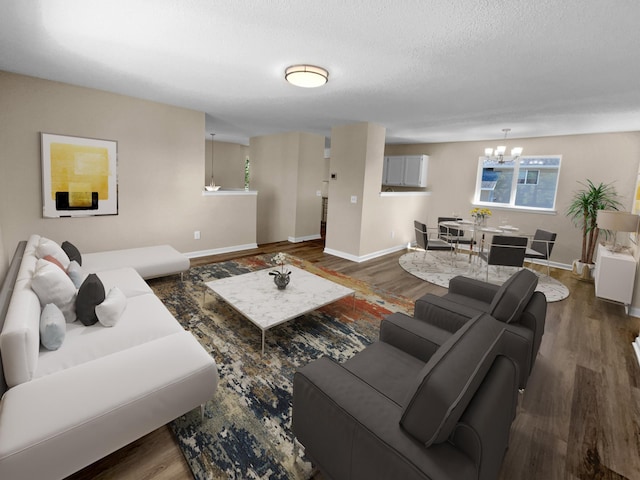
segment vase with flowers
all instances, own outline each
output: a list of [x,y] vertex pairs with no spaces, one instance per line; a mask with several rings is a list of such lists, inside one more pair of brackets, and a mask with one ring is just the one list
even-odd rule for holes
[[282,290],[286,288],[290,281],[290,271],[286,271],[285,267],[286,257],[284,253],[280,252],[275,255],[272,259],[272,263],[276,264],[279,268],[268,273],[274,277],[274,282],[278,289]]
[[472,209],[470,213],[473,218],[476,225],[481,226],[486,226],[486,222],[489,216],[493,215],[492,214],[491,210],[487,208],[479,208],[477,207]]

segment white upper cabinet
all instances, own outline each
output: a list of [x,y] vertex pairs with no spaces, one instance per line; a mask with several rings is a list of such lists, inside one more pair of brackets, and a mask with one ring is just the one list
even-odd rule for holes
[[383,185],[394,186],[419,187],[426,187],[427,183],[428,155],[409,155],[407,156],[384,156]]

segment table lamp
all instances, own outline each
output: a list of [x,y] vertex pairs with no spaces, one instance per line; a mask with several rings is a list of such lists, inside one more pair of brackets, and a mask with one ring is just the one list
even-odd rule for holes
[[638,215],[627,212],[608,210],[598,210],[596,222],[599,229],[612,231],[614,239],[610,251],[614,252],[618,252],[622,250],[621,246],[617,244],[617,233],[621,231],[624,232],[637,232],[640,217]]

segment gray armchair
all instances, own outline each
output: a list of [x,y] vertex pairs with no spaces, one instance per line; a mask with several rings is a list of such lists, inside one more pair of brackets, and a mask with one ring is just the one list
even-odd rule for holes
[[524,389],[538,353],[545,327],[547,304],[544,294],[535,290],[538,278],[533,272],[524,269],[515,273],[501,287],[478,280],[461,276],[455,277],[450,281],[448,293],[443,296],[428,294],[415,301],[414,317],[451,332],[455,332],[480,313],[487,313],[505,325],[506,353],[515,361],[519,371],[519,387]]
[[325,356],[300,369],[294,376],[292,427],[308,458],[330,479],[368,480],[375,479],[430,479],[453,480],[478,479],[487,480],[497,478],[508,442],[510,427],[516,412],[517,370],[512,360],[502,354],[504,325],[487,315],[478,315],[453,334],[402,314],[395,314],[382,321],[379,340],[341,365]]

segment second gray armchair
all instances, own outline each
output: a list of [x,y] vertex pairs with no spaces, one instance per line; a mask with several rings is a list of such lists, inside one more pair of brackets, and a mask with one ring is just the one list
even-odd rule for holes
[[448,293],[443,296],[428,294],[418,299],[415,304],[414,317],[454,333],[481,312],[487,313],[504,324],[507,353],[516,363],[519,369],[519,387],[524,389],[534,364],[543,336],[546,318],[547,304],[544,294],[536,290],[538,278],[531,270],[523,269],[514,274],[501,286],[462,276],[455,277],[450,281]]

